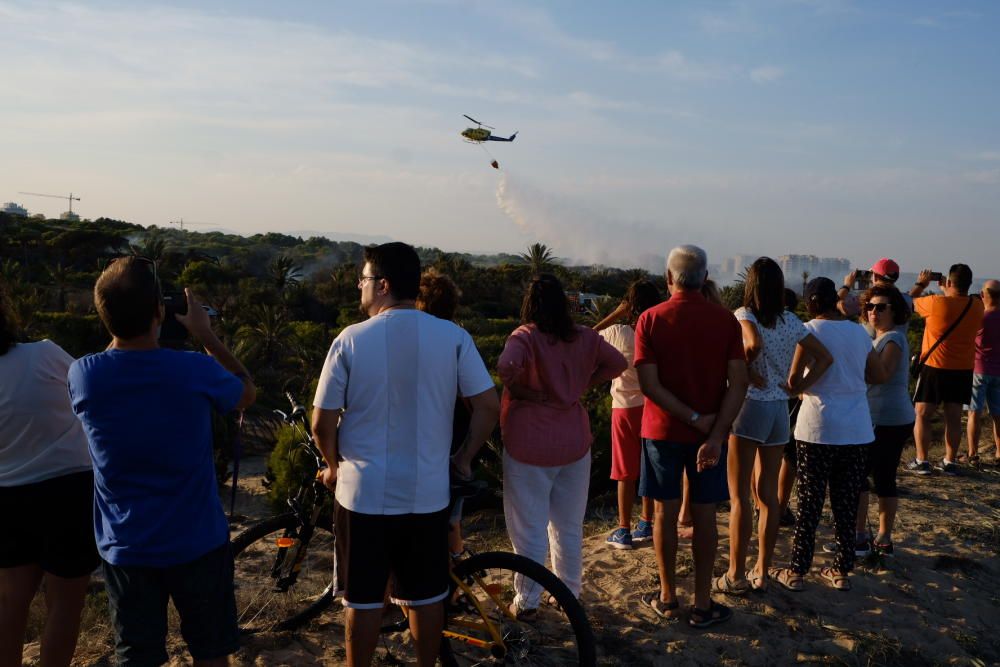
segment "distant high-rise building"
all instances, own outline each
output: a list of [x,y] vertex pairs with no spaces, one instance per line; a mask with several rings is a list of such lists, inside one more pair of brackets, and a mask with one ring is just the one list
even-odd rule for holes
[[803,274],[808,273],[808,279],[823,276],[830,278],[837,284],[851,271],[851,262],[844,258],[826,258],[813,255],[785,255],[775,258],[785,275],[786,284],[797,291],[801,291],[801,285],[803,281]]
[[755,255],[739,254],[734,256],[728,257],[723,260],[720,269],[722,275],[734,278],[746,270],[757,258]]
[[7,202],[3,204],[2,212],[11,215],[22,217],[28,217],[28,210],[16,203],[12,202]]
[[70,221],[80,221],[80,216],[72,211],[68,211],[60,214],[59,220]]

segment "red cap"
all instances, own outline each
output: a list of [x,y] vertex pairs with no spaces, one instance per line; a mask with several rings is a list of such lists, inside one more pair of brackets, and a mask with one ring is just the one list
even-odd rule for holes
[[893,260],[889,258],[881,258],[871,267],[871,271],[875,274],[882,276],[893,282],[898,279],[900,270],[899,265]]

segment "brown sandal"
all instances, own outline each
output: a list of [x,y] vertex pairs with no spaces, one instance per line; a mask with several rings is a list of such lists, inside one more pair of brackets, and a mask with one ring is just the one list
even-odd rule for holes
[[851,583],[846,573],[831,567],[823,567],[820,572],[821,576],[830,583],[833,588],[840,591],[851,591]]
[[767,574],[784,588],[789,591],[794,592],[802,592],[805,588],[804,576],[796,573],[789,568],[771,568]]

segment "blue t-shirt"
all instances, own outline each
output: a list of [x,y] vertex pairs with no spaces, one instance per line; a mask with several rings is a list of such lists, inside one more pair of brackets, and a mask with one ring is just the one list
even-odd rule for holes
[[71,365],[68,378],[72,406],[87,434],[95,475],[95,533],[100,556],[113,565],[162,567],[189,562],[227,542],[229,530],[217,489],[213,458],[212,411],[227,412],[234,408],[242,395],[243,383],[211,357],[204,354],[163,349],[136,351],[109,350],[83,357]]

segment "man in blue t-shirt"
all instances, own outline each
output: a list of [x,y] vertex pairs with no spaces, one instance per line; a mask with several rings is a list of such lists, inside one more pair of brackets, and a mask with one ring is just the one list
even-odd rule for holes
[[167,598],[172,598],[181,618],[181,630],[196,666],[228,665],[228,656],[239,647],[228,527],[218,493],[213,460],[212,414],[248,407],[255,399],[255,388],[245,368],[213,333],[207,313],[191,292],[187,291],[187,314],[175,316],[204,348],[208,355],[160,348],[157,339],[165,314],[154,263],[141,257],[125,257],[110,264],[96,281],[94,294],[97,311],[114,340],[105,351],[78,359],[69,370],[69,389],[73,407],[87,435],[95,473],[95,533],[107,586],[119,665],[157,665],[166,662]]

